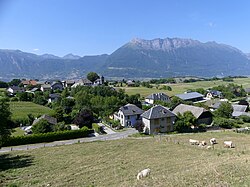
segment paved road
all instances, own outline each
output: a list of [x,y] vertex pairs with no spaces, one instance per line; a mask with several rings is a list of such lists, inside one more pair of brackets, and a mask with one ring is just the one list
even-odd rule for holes
[[40,148],[45,147],[50,147],[62,145],[68,145],[78,143],[89,142],[98,141],[115,140],[125,138],[132,134],[134,134],[138,132],[137,130],[131,128],[125,131],[119,132],[114,132],[113,130],[114,133],[104,135],[100,135],[96,137],[89,137],[76,139],[68,140],[58,141],[47,143],[34,144],[24,145],[9,147],[4,147],[0,149],[0,153],[8,152],[12,151],[21,150],[28,150]]

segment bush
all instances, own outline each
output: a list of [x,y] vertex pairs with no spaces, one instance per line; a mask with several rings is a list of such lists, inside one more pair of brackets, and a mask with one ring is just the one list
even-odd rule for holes
[[19,127],[20,127],[21,124],[23,126],[30,125],[29,119],[26,117],[21,117],[23,118],[18,118],[10,120],[12,121],[12,127],[11,125],[12,128]]
[[95,132],[100,133],[101,132],[101,128],[98,124],[94,123],[92,124],[92,128],[93,128]]
[[215,118],[214,121],[214,126],[218,126],[222,128],[230,129],[234,127],[236,128],[240,126],[236,123],[236,121],[232,119],[220,118]]
[[243,115],[238,118],[242,119],[242,121],[246,123],[250,123],[250,116]]
[[18,98],[19,97],[13,97],[9,100],[14,102],[19,101]]
[[36,134],[24,136],[10,137],[3,142],[3,146],[12,146],[30,144],[46,142],[50,142],[54,141],[72,139],[86,137],[88,134],[93,133],[93,130],[88,129],[87,127],[84,127],[79,130],[70,130],[64,131],[52,132],[40,134]]

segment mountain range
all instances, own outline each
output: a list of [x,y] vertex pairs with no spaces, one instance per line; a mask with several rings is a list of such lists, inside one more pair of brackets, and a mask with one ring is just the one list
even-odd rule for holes
[[76,55],[70,54],[60,57],[50,54],[39,55],[23,52],[19,50],[8,50],[4,49],[0,50],[0,79],[5,80],[15,78],[27,78],[50,79],[71,79],[83,77],[90,71],[94,71],[107,77],[126,78],[154,78],[180,76],[200,76],[204,77],[236,75],[249,75],[250,67],[250,55],[242,52],[238,49],[231,46],[214,42],[209,42],[203,43],[197,40],[176,38],[168,38],[162,39],[158,38],[152,40],[134,39],[119,48],[109,55],[105,54],[102,55],[88,56],[81,57]]

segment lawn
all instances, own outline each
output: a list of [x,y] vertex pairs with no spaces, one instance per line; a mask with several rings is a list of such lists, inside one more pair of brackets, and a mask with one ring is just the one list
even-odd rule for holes
[[25,133],[26,132],[19,127],[16,128],[12,129],[11,137],[12,136],[23,136]]
[[170,96],[171,96],[182,93],[190,89],[204,88],[205,89],[211,88],[215,86],[222,85],[226,85],[232,83],[236,84],[241,85],[245,88],[250,88],[250,78],[238,78],[233,80],[235,81],[233,82],[226,82],[221,80],[215,81],[201,81],[190,83],[185,83],[169,84],[165,84],[172,88],[172,91],[168,91],[156,89],[155,87],[151,88],[141,87],[120,87],[121,89],[125,89],[125,92],[130,95],[139,93],[142,96],[140,97],[145,97],[153,93],[163,92]]
[[[65,146],[62,146],[17,152],[17,151],[6,154],[0,154],[0,175],[2,186],[103,186],[164,186],[250,186],[250,168],[248,166],[250,159],[250,135],[240,134],[232,132],[209,132],[193,134],[170,135],[167,142],[165,137],[131,138],[112,141],[85,143]],[[219,144],[215,145],[214,150],[209,150],[189,145],[188,140],[190,138],[208,141],[212,136],[216,138]],[[146,168],[151,168],[151,176],[137,182],[136,176],[139,171]],[[237,146],[232,149],[223,148],[222,142],[226,140],[232,140]]]
[[12,113],[12,118],[14,119],[27,117],[28,114],[32,114],[36,117],[40,115],[47,114],[52,114],[52,109],[51,109],[47,107],[43,106],[30,102],[9,102],[11,111]]

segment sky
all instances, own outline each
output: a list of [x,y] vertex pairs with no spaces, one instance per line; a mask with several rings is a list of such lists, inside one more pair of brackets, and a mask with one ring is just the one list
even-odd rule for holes
[[152,39],[157,38],[171,38],[175,37],[196,39],[202,42],[214,41],[234,46],[244,52],[250,53],[250,0],[184,0],[0,0],[0,49],[16,49],[37,54],[43,54],[47,53],[62,56],[71,53],[82,56],[88,55],[105,54],[110,54],[120,47],[134,38]]

